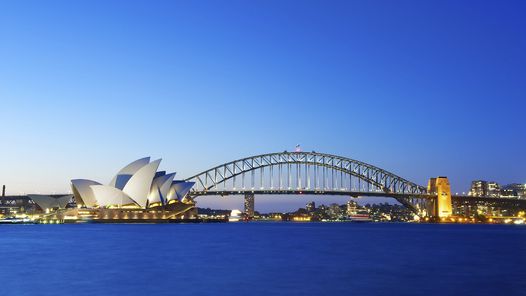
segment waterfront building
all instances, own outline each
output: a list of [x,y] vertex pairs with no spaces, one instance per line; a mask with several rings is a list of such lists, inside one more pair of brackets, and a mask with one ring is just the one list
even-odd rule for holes
[[[84,179],[75,179],[70,181],[73,195],[61,196],[29,195],[29,198],[41,208],[44,212],[37,215],[42,223],[56,223],[97,221],[102,223],[109,222],[143,222],[150,221],[155,222],[193,218],[197,216],[197,210],[193,201],[186,198],[194,183],[174,180],[175,173],[168,174],[164,171],[157,171],[161,159],[150,162],[150,158],[146,157],[135,161],[126,166],[117,173],[106,186],[96,181]],[[74,204],[68,205],[74,197]]]
[[178,181],[174,181],[175,173],[167,174],[163,171],[157,172],[161,159],[150,162],[150,157],[146,157],[135,161],[122,168],[112,179],[108,185],[103,185],[95,181],[83,179],[77,179],[71,180],[71,186],[76,204],[80,207],[84,207],[91,208],[95,207],[102,208],[130,208],[141,209],[152,208],[165,205],[176,202],[181,202],[185,196],[190,190],[194,184],[193,182]]

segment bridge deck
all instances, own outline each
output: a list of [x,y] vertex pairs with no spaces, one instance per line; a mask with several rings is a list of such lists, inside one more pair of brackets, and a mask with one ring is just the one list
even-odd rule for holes
[[[390,193],[380,192],[365,192],[338,190],[300,190],[296,189],[284,190],[248,190],[214,190],[194,192],[189,194],[194,198],[200,196],[213,196],[211,195],[228,196],[243,195],[247,193],[258,195],[329,195],[338,196],[361,197],[379,197],[402,198],[416,198],[433,199],[437,197],[437,195],[429,194]],[[526,199],[494,197],[476,197],[464,195],[452,195],[452,199],[455,201],[470,202],[482,202],[505,203],[516,203],[526,207]]]
[[391,197],[395,198],[402,197],[433,198],[436,198],[436,195],[422,194],[404,194],[396,193],[374,192],[355,192],[349,191],[327,190],[300,190],[296,189],[284,190],[255,190],[214,190],[193,192],[189,194],[193,197],[215,195],[225,196],[232,195],[243,195],[247,193],[258,195],[331,195],[344,196],[357,197],[361,196],[380,197]]

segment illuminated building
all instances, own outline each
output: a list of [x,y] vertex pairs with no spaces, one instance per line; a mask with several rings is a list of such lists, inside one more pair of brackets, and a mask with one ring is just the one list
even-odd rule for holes
[[472,181],[472,183],[471,188],[469,194],[470,196],[479,197],[500,197],[501,193],[501,190],[499,185],[497,182],[480,180]]
[[511,197],[522,198],[526,199],[526,184],[522,184],[514,183],[513,184],[509,184],[502,187],[501,192],[502,197]]
[[357,213],[357,203],[355,201],[349,200],[347,203],[347,216],[349,216],[353,215]]
[[477,180],[476,181],[472,181],[471,188],[469,194],[471,196],[477,197],[486,196],[487,194],[487,181]]
[[518,196],[517,192],[515,190],[508,188],[502,188],[500,194],[501,194],[500,196],[504,198],[517,198]]
[[[41,216],[42,221],[86,221],[131,222],[172,220],[191,218],[197,215],[194,201],[184,199],[195,183],[183,181],[174,181],[175,173],[167,174],[163,171],[157,171],[161,159],[150,162],[150,158],[146,157],[135,161],[121,169],[111,180],[107,186],[95,181],[83,179],[75,179],[70,181],[73,195],[65,196],[56,196],[34,195],[29,196],[44,212]],[[67,208],[66,206],[73,196],[77,208]]]
[[487,185],[487,196],[492,197],[500,197],[500,187],[498,183],[494,182],[488,182]]
[[334,203],[330,204],[327,210],[327,213],[330,218],[331,219],[335,219],[333,220],[344,218],[345,214],[344,215],[344,210],[338,204]]
[[71,186],[77,205],[82,207],[115,208],[134,208],[141,209],[152,208],[169,204],[175,201],[181,202],[186,194],[188,193],[194,184],[193,182],[178,181],[174,181],[175,173],[167,174],[163,171],[157,172],[161,159],[150,162],[150,158],[146,157],[135,161],[126,166],[117,173],[112,179],[108,185],[103,185],[95,181],[83,179],[77,179],[71,180]]

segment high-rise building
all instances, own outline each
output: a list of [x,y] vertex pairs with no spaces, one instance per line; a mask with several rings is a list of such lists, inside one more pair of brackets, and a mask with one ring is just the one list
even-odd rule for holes
[[487,182],[487,196],[492,197],[500,197],[500,187],[498,183],[496,182]]
[[482,180],[475,180],[477,181],[472,181],[471,188],[468,195],[476,197],[485,196],[487,195],[487,182]]
[[254,194],[250,193],[246,193],[245,195],[244,206],[244,211],[245,215],[249,218],[253,218],[254,217],[255,209],[254,211],[255,207],[254,208],[255,201]]
[[316,208],[315,203],[316,202],[312,201],[306,204],[306,208],[307,212],[314,212]]
[[497,182],[480,180],[472,181],[472,183],[471,188],[469,194],[470,196],[479,197],[500,197],[501,195],[501,191],[500,186]]

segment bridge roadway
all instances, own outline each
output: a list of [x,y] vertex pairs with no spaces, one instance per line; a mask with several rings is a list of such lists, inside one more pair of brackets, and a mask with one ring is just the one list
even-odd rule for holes
[[221,196],[250,194],[259,195],[281,195],[285,194],[290,195],[329,195],[357,197],[365,196],[372,197],[381,197],[404,198],[412,197],[419,198],[436,198],[436,195],[422,194],[405,194],[397,193],[375,192],[371,191],[367,192],[354,192],[339,190],[316,190],[310,189],[300,190],[296,189],[284,190],[272,190],[266,189],[256,190],[244,190],[219,190],[197,191],[191,192],[191,197],[194,198],[200,196],[220,195]]
[[[261,190],[246,190],[212,190],[195,192],[191,192],[192,198],[200,196],[224,196],[252,194],[257,195],[281,195],[285,194],[290,195],[322,195],[343,196],[347,196],[356,198],[361,197],[383,197],[399,199],[410,198],[430,199],[433,200],[437,198],[437,195],[429,194],[410,194],[378,192],[356,192],[340,190],[300,190],[296,189],[284,190],[269,190],[265,189]],[[526,199],[502,197],[477,197],[465,195],[452,195],[452,202],[472,202],[476,203],[481,202],[485,203],[506,204],[511,204],[525,208],[526,208]]]

